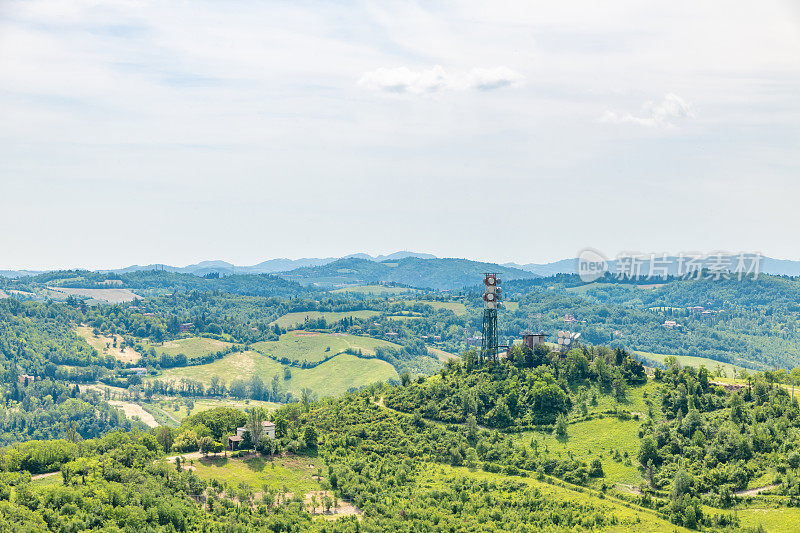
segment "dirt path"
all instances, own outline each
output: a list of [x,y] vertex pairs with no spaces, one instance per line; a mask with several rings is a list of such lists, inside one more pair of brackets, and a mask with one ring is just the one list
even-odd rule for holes
[[31,481],[35,480],[42,479],[54,476],[61,474],[60,470],[54,472],[46,473],[34,475],[31,476]]
[[621,489],[625,492],[631,493],[632,494],[641,495],[642,491],[637,487],[629,484],[618,484],[617,487]]
[[192,452],[166,457],[167,463],[175,463],[176,459],[180,456],[183,460],[196,459],[200,459],[206,457],[207,455],[214,456],[209,454],[205,455],[199,451],[195,452]]
[[733,492],[737,496],[754,496],[759,494],[765,491],[771,490],[779,486],[779,484],[773,484],[769,485],[760,487],[746,490]]
[[154,417],[141,406],[137,404],[119,400],[109,400],[108,403],[113,406],[121,408],[127,418],[131,419],[135,416],[138,417],[144,423],[150,427],[157,427],[158,425]]

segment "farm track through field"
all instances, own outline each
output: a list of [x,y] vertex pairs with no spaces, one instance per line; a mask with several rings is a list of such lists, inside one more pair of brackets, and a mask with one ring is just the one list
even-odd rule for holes
[[740,491],[733,492],[737,496],[753,496],[758,495],[763,492],[771,490],[778,487],[780,485],[778,484],[769,485]]

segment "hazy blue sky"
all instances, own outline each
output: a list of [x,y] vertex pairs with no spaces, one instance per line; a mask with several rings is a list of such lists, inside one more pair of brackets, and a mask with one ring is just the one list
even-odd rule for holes
[[571,256],[587,245],[607,252],[760,251],[778,258],[800,258],[800,6],[796,0],[747,2],[534,2],[288,1],[284,2],[87,0],[75,1],[0,0],[0,268],[109,267],[155,262],[182,264],[213,258],[249,265],[271,257],[329,256],[358,251],[377,253],[406,249],[498,261],[542,262]]

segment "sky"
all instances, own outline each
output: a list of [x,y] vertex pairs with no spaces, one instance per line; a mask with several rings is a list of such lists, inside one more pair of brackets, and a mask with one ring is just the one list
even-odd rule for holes
[[276,1],[0,0],[0,268],[108,268],[151,263],[182,265],[215,258],[246,266],[274,257],[318,257],[411,250],[490,261],[543,262],[572,257],[587,246],[606,253],[759,252],[776,258],[799,259],[800,195],[800,4],[796,0],[747,2],[533,1]]

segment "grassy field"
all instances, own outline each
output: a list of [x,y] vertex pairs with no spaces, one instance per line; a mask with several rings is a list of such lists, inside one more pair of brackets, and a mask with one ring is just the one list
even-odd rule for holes
[[[641,424],[647,419],[648,413],[647,401],[652,400],[654,420],[658,420],[663,417],[657,397],[658,383],[651,381],[644,385],[630,388],[625,400],[619,401],[611,395],[597,394],[597,405],[593,406],[588,402],[588,413],[598,417],[591,420],[572,423],[568,426],[568,436],[565,442],[559,441],[551,433],[533,432],[526,432],[514,437],[517,441],[530,446],[532,439],[537,439],[539,447],[546,446],[550,454],[563,455],[570,453],[589,464],[595,458],[600,458],[606,476],[595,481],[595,485],[606,483],[638,486],[641,480],[636,458],[640,444],[638,433]],[[640,420],[621,420],[615,416],[601,413],[615,410],[625,410],[639,415]],[[570,415],[573,420],[579,416],[576,408]]]
[[435,309],[444,309],[453,311],[457,316],[462,316],[467,314],[467,309],[465,304],[461,302],[452,302],[454,301],[446,302],[437,301],[417,300],[410,300],[406,302],[410,305],[420,303],[432,306]]
[[423,318],[422,316],[414,315],[388,315],[386,318],[390,320],[399,321],[403,322],[406,321],[413,320],[417,320]]
[[552,501],[573,502],[596,509],[608,520],[613,514],[619,520],[619,524],[607,526],[598,530],[614,532],[688,532],[689,530],[672,524],[645,510],[631,509],[612,499],[599,497],[599,495],[589,491],[577,492],[564,487],[551,485],[529,477],[508,476],[480,471],[471,471],[465,468],[430,464],[418,477],[419,492],[424,493],[447,488],[457,476],[464,476],[482,481],[500,483],[510,479],[537,488],[543,498]]
[[[637,467],[636,458],[639,447],[638,432],[642,421],[629,420],[623,421],[611,416],[568,425],[568,436],[565,442],[558,441],[551,433],[527,432],[519,435],[515,438],[528,446],[534,437],[540,447],[545,446],[550,454],[566,456],[570,453],[577,459],[590,464],[596,457],[601,460],[606,478],[601,478],[594,483],[624,484],[638,486],[642,479]],[[618,450],[622,460],[612,458]],[[628,454],[627,460],[624,453]]]
[[382,296],[402,294],[413,292],[415,289],[399,287],[392,287],[380,285],[360,285],[356,286],[345,287],[329,291],[336,294],[351,293],[378,296]]
[[196,414],[217,407],[228,407],[240,409],[245,409],[255,406],[259,406],[271,411],[279,407],[278,403],[253,400],[217,399],[198,399],[193,401],[193,408],[189,411],[186,399],[178,397],[161,399],[144,405],[145,409],[149,411],[160,425],[176,426],[190,415]]
[[165,342],[160,345],[147,345],[148,348],[153,347],[157,353],[163,353],[174,357],[175,355],[182,354],[186,355],[188,359],[194,359],[226,349],[232,345],[230,343],[209,338],[194,336]]
[[611,283],[595,282],[586,284],[582,285],[573,287],[569,287],[565,289],[566,291],[577,294],[584,295],[590,290],[598,288],[603,288],[617,285]]
[[777,508],[768,502],[760,503],[750,503],[747,508],[737,510],[737,513],[743,527],[756,528],[760,525],[769,533],[797,532],[800,531],[800,508],[794,507],[787,507]]
[[308,456],[295,456],[277,457],[269,459],[258,457],[244,460],[210,456],[194,461],[195,473],[200,477],[206,479],[215,479],[226,482],[234,486],[245,483],[256,491],[268,490],[279,492],[286,490],[293,493],[305,493],[320,489],[320,484],[311,476],[316,476],[319,469],[323,468],[324,463],[320,458]]
[[451,359],[460,359],[460,356],[442,350],[431,346],[427,346],[428,354],[437,358],[441,362],[445,362]]
[[282,388],[299,397],[302,388],[309,388],[320,396],[339,395],[351,388],[364,386],[375,382],[398,378],[398,374],[390,364],[376,359],[363,359],[347,354],[341,354],[328,361],[313,368],[305,369],[290,366],[291,378],[287,380],[283,379],[285,366],[256,351],[249,351],[231,354],[210,364],[168,369],[158,379],[177,380],[186,377],[208,384],[212,376],[217,376],[229,383],[235,379],[246,379],[254,374],[259,376],[268,384],[277,374]]
[[[88,344],[97,350],[99,354],[111,355],[123,363],[135,363],[141,358],[141,354],[136,351],[131,347],[126,347],[123,352],[118,346],[114,348],[114,338],[99,334],[94,336],[92,328],[85,326],[80,326],[76,328],[76,335],[84,338]],[[122,337],[117,337],[117,345],[122,341]]]
[[313,362],[322,361],[338,353],[342,353],[349,348],[359,349],[365,354],[375,354],[374,350],[377,346],[400,348],[400,346],[386,341],[366,337],[344,334],[331,334],[311,332],[299,330],[288,332],[280,337],[279,341],[263,341],[251,345],[252,349],[281,359],[285,357],[291,361],[306,361]]
[[365,320],[380,315],[380,312],[369,310],[357,310],[359,311],[341,312],[331,312],[309,311],[286,313],[270,324],[276,324],[285,329],[290,329],[304,323],[306,319],[317,319],[324,317],[326,321],[330,323],[338,321],[345,317]]
[[[729,378],[733,378],[738,370],[742,367],[723,362],[701,357],[687,356],[674,356],[682,366],[690,366],[698,368],[703,364],[713,374],[718,365],[722,367]],[[664,359],[670,355],[657,354],[649,352],[635,351],[635,353],[649,360],[663,363]]]
[[55,287],[49,286],[48,290],[53,292],[62,294],[65,299],[70,295],[88,297],[94,300],[110,303],[119,303],[132,301],[139,297],[128,289],[101,289],[69,288]]

